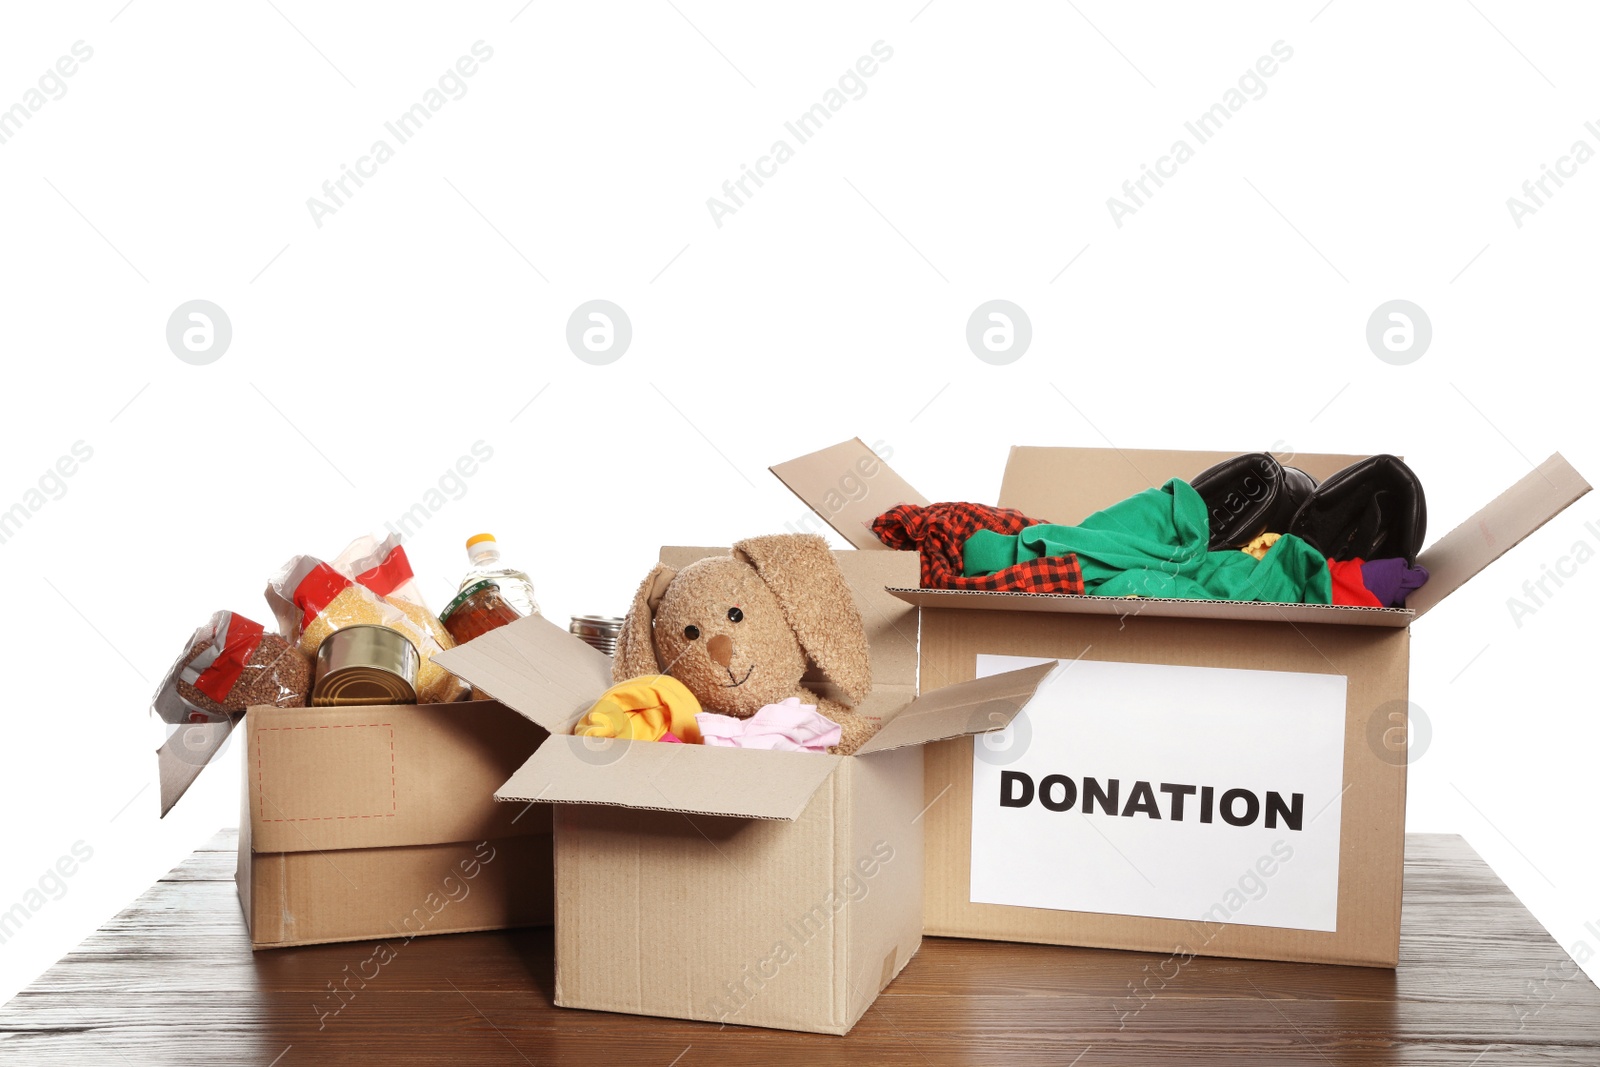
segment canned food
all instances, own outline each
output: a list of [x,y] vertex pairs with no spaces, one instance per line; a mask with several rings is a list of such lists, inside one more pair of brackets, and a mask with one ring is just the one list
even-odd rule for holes
[[624,619],[619,617],[592,615],[573,616],[568,629],[587,643],[608,655],[614,655]]
[[324,639],[317,652],[311,704],[315,707],[331,707],[412,704],[417,702],[416,680],[421,660],[415,645],[400,631],[373,624],[357,624],[341,628]]

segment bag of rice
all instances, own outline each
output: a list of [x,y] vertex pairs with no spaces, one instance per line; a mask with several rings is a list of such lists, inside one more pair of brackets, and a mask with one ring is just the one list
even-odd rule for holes
[[423,601],[409,563],[396,536],[381,541],[368,537],[356,540],[331,564],[309,556],[296,556],[270,581],[266,595],[283,633],[290,634],[301,652],[313,659],[323,639],[336,630],[355,624],[382,625],[405,634],[417,648],[421,659],[417,680],[418,699],[424,703],[443,703],[468,698],[471,686],[431,662],[433,654],[454,647],[455,642]]

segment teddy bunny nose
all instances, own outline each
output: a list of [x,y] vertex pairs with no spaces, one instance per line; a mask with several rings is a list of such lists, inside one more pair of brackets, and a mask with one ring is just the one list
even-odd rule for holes
[[707,652],[710,658],[717,664],[726,668],[730,666],[733,653],[733,646],[730,638],[719,634],[711,638],[707,643]]

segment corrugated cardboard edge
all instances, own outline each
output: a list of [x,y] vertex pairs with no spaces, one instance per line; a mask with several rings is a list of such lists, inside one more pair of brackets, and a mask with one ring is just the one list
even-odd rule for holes
[[481,635],[470,642],[436,655],[434,661],[555,735],[570,734],[574,723],[593,706],[594,701],[612,684],[612,658],[542,616],[534,615]]
[[244,746],[241,746],[241,807],[239,821],[235,881],[247,928],[253,942],[256,933],[252,905],[252,873],[251,784]]
[[1417,613],[1407,608],[1379,608],[1359,606],[1228,600],[1132,597],[900,587],[887,590],[895,597],[919,607],[1065,614],[1168,617],[1244,621],[1293,622],[1403,628],[1415,619]]
[[[279,941],[264,943],[252,942],[252,951],[269,951],[275,949],[301,947],[316,945],[382,941],[391,939],[393,935],[379,930],[359,935]],[[490,924],[443,928],[419,932],[413,936],[422,937],[447,936],[451,934],[496,931],[525,928],[521,925],[509,927],[503,924],[496,925]],[[404,942],[405,938],[392,938]],[[531,926],[542,924],[525,924]]]
[[825,754],[714,748],[710,746],[557,735],[549,738],[495,794],[500,801],[596,804],[636,809],[794,821],[846,757]]
[[891,720],[856,752],[859,756],[1005,728],[1032,698],[1043,681],[1060,668],[1060,664],[1043,664],[939,688],[915,700]]
[[871,529],[872,520],[902,502],[924,506],[930,503],[858,437],[849,440],[769,468],[796,496],[855,548],[863,550],[888,550]]
[[1516,545],[1590,491],[1590,484],[1557,452],[1423,552],[1417,562],[1429,571],[1428,583],[1409,597],[1408,604],[1420,617]]

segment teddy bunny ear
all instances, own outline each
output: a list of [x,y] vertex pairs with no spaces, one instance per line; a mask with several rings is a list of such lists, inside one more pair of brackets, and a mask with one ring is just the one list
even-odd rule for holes
[[781,534],[751,538],[734,544],[734,555],[749,562],[776,597],[803,650],[823,673],[846,692],[850,706],[859,703],[870,692],[872,685],[867,637],[849,585],[823,538],[812,534]]
[[653,639],[653,624],[655,611],[668,586],[678,572],[664,564],[658,563],[640,584],[619,633],[613,668],[613,679],[618,682],[658,674],[661,670]]

